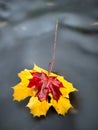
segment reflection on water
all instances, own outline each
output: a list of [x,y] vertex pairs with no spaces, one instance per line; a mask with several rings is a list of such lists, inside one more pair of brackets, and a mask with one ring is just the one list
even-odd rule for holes
[[[14,130],[18,129],[29,130],[27,129],[40,130],[38,129],[47,130],[45,129],[51,130],[55,129],[58,130],[62,129],[63,130],[67,129],[68,130],[97,130],[98,128],[97,119],[98,121],[97,111],[98,107],[97,102],[98,81],[97,83],[98,71],[97,67],[98,61],[98,26],[93,24],[98,21],[98,4],[97,0],[84,0],[86,1],[75,0],[71,1],[67,0],[39,0],[12,0],[4,0],[0,2],[0,89],[0,106],[1,110],[0,121],[1,122],[0,127],[1,130]],[[30,111],[25,107],[25,102],[19,105],[15,102],[12,101],[12,91],[11,87],[17,83],[18,81],[17,73],[25,68],[29,69],[33,68],[33,64],[35,63],[42,67],[46,69],[48,68],[48,63],[50,62],[52,53],[54,36],[55,27],[55,23],[56,19],[59,19],[59,25],[57,43],[57,50],[56,59],[55,63],[54,70],[60,74],[65,76],[65,78],[72,82],[73,82],[74,86],[79,90],[78,94],[71,95],[71,101],[75,106],[76,109],[78,109],[76,114],[70,114],[64,117],[56,115],[55,111],[50,110],[46,118],[39,119],[35,119],[27,113]]]

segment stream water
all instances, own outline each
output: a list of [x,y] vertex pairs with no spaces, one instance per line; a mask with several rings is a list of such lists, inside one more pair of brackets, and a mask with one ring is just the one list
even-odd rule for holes
[[[98,130],[98,66],[98,1],[96,0],[58,0],[2,0],[0,3],[0,130],[55,130]],[[37,119],[32,117],[33,116],[29,114],[29,110],[24,106],[28,103],[28,99],[19,103],[13,101],[12,97],[13,91],[11,87],[19,82],[19,78],[17,77],[17,73],[26,68],[29,69],[33,68],[33,64],[35,63],[41,67],[47,69],[52,56],[54,39],[55,23],[56,19],[59,19],[59,24],[57,40],[57,49],[55,63],[53,70],[63,76],[68,80],[73,83],[75,87],[80,91],[73,96],[73,104],[75,105],[77,113],[73,113],[65,116],[59,116],[52,110],[49,111],[46,118],[41,118]]]

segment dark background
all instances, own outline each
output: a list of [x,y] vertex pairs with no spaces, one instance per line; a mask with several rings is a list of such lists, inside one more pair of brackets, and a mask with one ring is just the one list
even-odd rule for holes
[[[0,1],[0,130],[55,130],[98,130],[98,24],[93,26],[93,23],[98,22],[98,0],[4,0]],[[57,42],[57,50],[55,63],[53,72],[54,71],[64,76],[68,80],[72,82],[79,92],[74,95],[71,95],[72,102],[77,110],[76,114],[71,112],[71,113],[65,116],[58,116],[56,112],[51,109],[48,113],[46,118],[35,118],[29,113],[29,109],[25,107],[29,99],[26,100],[19,103],[18,102],[14,102],[12,97],[13,91],[11,87],[18,83],[20,81],[16,74],[25,68],[29,69],[33,68],[33,64],[35,63],[46,70],[52,57],[55,26],[56,19],[59,19],[59,24]]]

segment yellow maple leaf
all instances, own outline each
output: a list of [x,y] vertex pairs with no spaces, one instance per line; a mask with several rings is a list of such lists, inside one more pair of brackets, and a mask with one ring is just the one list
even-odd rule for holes
[[46,116],[47,112],[51,106],[56,110],[58,114],[65,115],[68,111],[69,109],[73,107],[70,102],[69,97],[69,93],[76,91],[77,91],[77,89],[73,87],[73,85],[69,82],[64,79],[64,77],[51,72],[48,76],[48,71],[41,68],[36,65],[33,66],[35,67],[31,70],[29,70],[25,69],[25,70],[20,72],[18,75],[21,80],[20,83],[19,83],[13,87],[14,92],[13,95],[13,99],[19,101],[23,100],[28,97],[31,97],[29,102],[27,105],[27,106],[30,110],[32,115],[40,117],[42,115]]

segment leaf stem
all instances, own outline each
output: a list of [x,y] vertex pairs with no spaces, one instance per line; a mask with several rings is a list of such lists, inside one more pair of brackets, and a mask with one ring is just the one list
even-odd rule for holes
[[56,50],[57,38],[58,25],[58,20],[56,20],[56,27],[54,37],[54,44],[53,53],[51,61],[49,65],[48,75],[49,77],[49,75],[52,71],[55,59],[56,54]]

